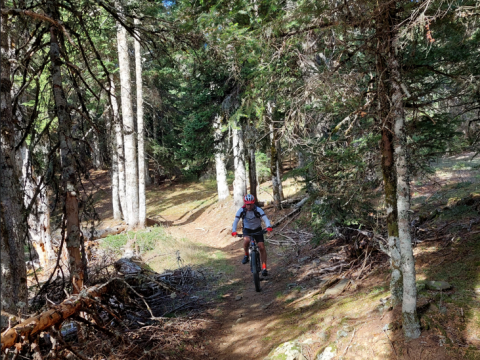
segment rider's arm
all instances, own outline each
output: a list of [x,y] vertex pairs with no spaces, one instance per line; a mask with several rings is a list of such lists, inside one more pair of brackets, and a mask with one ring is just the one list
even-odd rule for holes
[[261,218],[264,222],[267,228],[270,228],[271,226],[271,224],[268,218],[262,208],[257,207],[257,210],[261,216]]
[[240,219],[240,215],[242,214],[243,209],[241,208],[237,211],[232,227],[232,233],[235,232],[236,232],[237,226]]

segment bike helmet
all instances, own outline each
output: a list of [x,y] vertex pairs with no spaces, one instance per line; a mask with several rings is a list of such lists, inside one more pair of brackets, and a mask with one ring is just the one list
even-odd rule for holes
[[253,195],[249,194],[248,194],[244,196],[244,203],[247,204],[255,204],[255,197]]

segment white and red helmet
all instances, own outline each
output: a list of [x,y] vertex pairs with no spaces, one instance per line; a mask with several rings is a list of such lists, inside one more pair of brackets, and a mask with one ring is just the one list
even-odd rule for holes
[[249,194],[248,194],[244,196],[244,204],[255,204],[255,197],[253,195]]

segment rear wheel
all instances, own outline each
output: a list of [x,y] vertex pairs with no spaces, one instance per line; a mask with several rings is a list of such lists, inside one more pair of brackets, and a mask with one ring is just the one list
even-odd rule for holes
[[260,293],[260,280],[259,273],[260,269],[259,264],[260,263],[259,258],[259,254],[255,251],[254,250],[251,254],[251,262],[253,277],[255,286],[255,290]]

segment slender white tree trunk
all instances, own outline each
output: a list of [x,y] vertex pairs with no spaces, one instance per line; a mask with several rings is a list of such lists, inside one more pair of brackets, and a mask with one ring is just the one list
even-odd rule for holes
[[[123,138],[123,127],[121,119],[120,120],[119,109],[115,89],[115,85],[112,74],[110,75],[108,81],[109,81],[108,86],[111,108],[111,113],[112,125],[115,134],[114,136],[115,140],[113,143],[112,160],[115,167],[116,163],[117,173],[117,179],[112,178],[112,194],[114,204],[117,196],[120,204],[120,213],[114,206],[114,219],[121,219],[123,213],[123,217],[126,221],[126,210],[125,187],[125,162]],[[116,193],[113,184],[114,180],[119,185]],[[112,176],[114,177],[115,174],[112,167]]]
[[138,168],[136,151],[135,128],[132,106],[131,88],[130,65],[128,53],[127,34],[126,29],[117,23],[117,38],[121,92],[121,102],[124,137],[125,161],[125,189],[126,207],[127,211],[123,211],[130,229],[136,227],[139,221],[138,173]]
[[103,165],[102,158],[101,149],[98,135],[94,132],[92,137],[93,153],[93,165],[96,170],[101,169]]
[[217,115],[214,120],[215,154],[216,176],[217,184],[218,200],[221,201],[229,197],[230,193],[229,192],[227,181],[227,172],[225,164],[225,154],[224,149],[225,145],[222,139],[222,117],[219,115]]
[[416,283],[415,262],[412,248],[409,218],[410,202],[410,189],[407,150],[407,139],[405,125],[405,117],[403,105],[403,95],[401,87],[401,77],[399,61],[397,55],[397,43],[398,39],[394,39],[393,45],[390,50],[389,59],[389,68],[391,76],[391,97],[395,139],[394,146],[395,165],[397,176],[397,197],[398,223],[401,263],[403,275],[403,280],[402,325],[404,336],[409,339],[415,339],[419,337],[421,333],[416,310],[416,302],[417,298],[416,289]]
[[[20,173],[15,160],[15,131],[13,119],[11,91],[12,87],[11,74],[8,19],[7,15],[1,14],[1,27],[0,46],[1,50],[0,101],[1,105],[0,138],[0,240],[1,262],[0,287],[0,305],[2,311],[0,325],[7,326],[5,312],[14,315],[26,308],[28,292],[24,251],[23,246],[26,233],[26,229],[22,220],[24,211],[22,195],[20,191],[19,182]],[[4,0],[0,0],[0,8],[5,8]]]
[[[145,182],[145,175],[144,132],[143,86],[142,81],[142,62],[140,42],[135,38],[135,57],[136,79],[137,115],[138,148],[138,189],[139,205],[138,225],[140,228],[144,228],[146,223],[146,205]],[[140,24],[139,20],[135,18],[135,23],[136,25]],[[138,32],[136,36],[140,36]]]
[[236,209],[243,206],[243,198],[247,191],[246,184],[246,175],[243,132],[239,124],[235,124],[235,129],[233,129],[233,141],[234,169],[235,176],[234,183],[234,205]]
[[[76,176],[74,155],[75,151],[72,145],[72,137],[71,128],[72,124],[69,111],[67,109],[67,102],[63,87],[61,69],[62,62],[60,55],[60,49],[57,36],[59,31],[57,27],[51,25],[50,30],[50,51],[52,66],[52,77],[53,92],[55,103],[56,114],[58,118],[58,128],[60,143],[60,149],[62,172],[62,185],[65,198],[66,218],[66,243],[69,256],[69,267],[71,280],[74,288],[74,293],[78,293],[82,290],[84,281],[85,271],[81,253],[81,239],[78,205],[78,193],[76,187]],[[50,16],[58,21],[59,17],[58,9],[54,4],[49,2]]]

